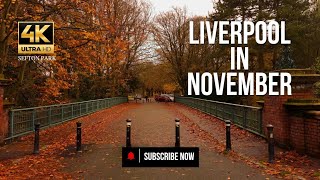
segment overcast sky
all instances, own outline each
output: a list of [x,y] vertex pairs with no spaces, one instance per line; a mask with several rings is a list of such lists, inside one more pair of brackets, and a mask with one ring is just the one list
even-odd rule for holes
[[173,6],[175,7],[179,7],[183,8],[185,5],[187,8],[189,16],[190,15],[199,15],[204,16],[208,15],[208,12],[211,12],[213,8],[213,5],[212,0],[149,0],[152,4],[153,5],[154,15],[158,14],[160,12],[171,10]]

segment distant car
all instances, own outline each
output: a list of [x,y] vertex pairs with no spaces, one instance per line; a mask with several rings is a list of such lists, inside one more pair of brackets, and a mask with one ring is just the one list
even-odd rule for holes
[[170,98],[170,99],[173,103],[174,99],[174,95],[172,94],[162,94],[162,96],[166,96],[166,97]]
[[155,100],[158,102],[173,102],[173,97],[172,99],[169,95],[165,94],[163,94],[155,96]]

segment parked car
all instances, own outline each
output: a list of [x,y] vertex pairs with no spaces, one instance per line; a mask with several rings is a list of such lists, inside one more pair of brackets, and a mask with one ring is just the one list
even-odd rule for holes
[[162,94],[160,95],[156,95],[155,97],[155,101],[160,102],[173,102],[173,98],[166,94]]
[[174,100],[174,94],[162,94],[162,96],[166,96],[166,97],[170,98],[171,102],[175,101]]

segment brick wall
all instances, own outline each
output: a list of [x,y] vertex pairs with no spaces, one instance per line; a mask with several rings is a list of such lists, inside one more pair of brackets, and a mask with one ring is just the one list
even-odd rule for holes
[[304,154],[308,154],[313,156],[320,157],[320,119],[314,118],[308,118],[291,116],[289,117],[290,123],[290,145],[298,152]]
[[301,153],[305,153],[305,134],[304,136],[305,131],[304,122],[303,118],[299,117],[295,117],[293,116],[291,117],[290,118],[290,145],[296,150]]
[[303,99],[314,98],[314,96],[311,87],[306,89],[294,89],[292,96],[271,96],[267,95],[264,100],[263,117],[263,124],[265,128],[265,132],[267,132],[266,127],[267,124],[272,124],[274,127],[274,137],[277,145],[289,149],[295,149],[298,153],[311,155],[316,157],[320,157],[320,114],[317,116],[311,115],[306,112],[302,110],[291,110],[287,108],[284,104],[289,99]]
[[312,91],[309,91],[305,92],[295,92],[290,96],[286,95],[282,96],[272,96],[266,95],[265,100],[263,111],[263,127],[265,128],[264,132],[267,132],[266,127],[267,124],[272,124],[274,127],[274,135],[276,143],[280,146],[286,148],[291,148],[290,143],[290,124],[289,117],[291,113],[287,110],[284,104],[289,98],[300,99],[313,97],[313,95]]

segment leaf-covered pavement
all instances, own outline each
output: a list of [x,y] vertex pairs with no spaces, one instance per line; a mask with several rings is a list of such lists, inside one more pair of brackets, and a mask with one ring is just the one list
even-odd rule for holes
[[[149,103],[143,104],[129,103],[114,107],[41,131],[40,135],[41,145],[40,155],[32,155],[33,141],[33,134],[29,135],[14,143],[0,147],[0,179],[68,179],[81,178],[90,179],[94,177],[101,179],[126,179],[130,178],[141,179],[178,179],[193,179],[206,176],[219,178],[244,179],[266,179],[275,177],[289,179],[319,179],[319,161],[305,156],[301,156],[293,152],[287,152],[277,151],[277,160],[275,164],[266,163],[265,141],[233,125],[232,130],[233,151],[224,153],[224,123],[212,117],[182,105],[170,103]],[[121,148],[125,143],[125,118],[132,118],[132,146],[174,146],[174,120],[177,116],[181,119],[181,146],[200,146],[200,168],[121,168]],[[83,153],[75,153],[75,134],[77,121],[82,122],[83,138]]]

